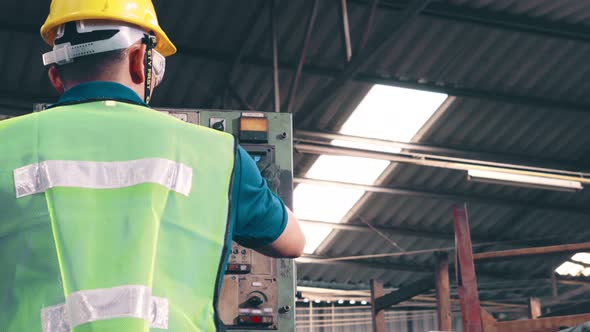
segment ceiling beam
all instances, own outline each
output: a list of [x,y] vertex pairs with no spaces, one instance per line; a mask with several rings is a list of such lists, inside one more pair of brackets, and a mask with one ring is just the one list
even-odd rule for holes
[[573,253],[590,250],[590,241],[585,243],[567,244],[551,246],[537,247],[517,249],[478,253],[473,255],[474,260],[480,262],[487,262],[492,261],[505,260],[535,256],[561,255],[567,253]]
[[294,129],[294,142],[298,142],[317,144],[329,144],[333,140],[342,140],[352,142],[371,144],[375,146],[400,148],[406,151],[412,151],[436,154],[436,155],[457,157],[461,158],[482,160],[488,162],[517,164],[536,167],[552,168],[579,172],[581,167],[570,162],[527,157],[527,158],[512,154],[502,154],[478,151],[463,147],[437,145],[415,142],[405,142],[373,138],[340,134],[335,132],[300,129]]
[[[526,95],[490,89],[481,89],[474,87],[466,87],[447,82],[445,83],[435,82],[417,81],[402,79],[394,75],[385,76],[374,74],[359,72],[352,76],[353,81],[371,84],[381,84],[426,91],[443,93],[453,96],[480,99],[529,106],[531,111],[537,111],[538,108],[550,111],[584,113],[590,112],[590,104],[575,101],[559,100],[538,96]],[[231,64],[235,62],[236,55],[228,52],[222,52],[198,48],[188,44],[179,44],[177,55],[219,63]],[[306,64],[303,69],[304,74],[333,79],[341,75],[341,71],[336,67],[316,66],[312,64]],[[38,35],[38,26],[34,24],[4,21],[0,21],[0,30]],[[252,66],[267,70],[272,67],[272,58],[244,55],[243,53],[240,64]],[[298,63],[281,61],[279,65],[281,71],[287,71],[296,72]]]
[[[582,24],[575,24],[533,17],[523,14],[515,14],[504,11],[494,11],[482,8],[473,8],[463,5],[459,5],[437,1],[425,8],[422,15],[425,16],[450,20],[463,23],[471,23],[509,31],[519,32],[568,40],[586,42],[590,42],[590,28]],[[398,12],[404,8],[405,1],[394,0],[380,2],[379,9],[381,10]],[[349,0],[351,4],[366,5],[369,0]]]
[[[404,79],[394,75],[383,76],[376,74],[360,72],[351,79],[356,82],[371,84],[378,84],[447,94],[453,96],[486,100],[528,106],[531,111],[537,111],[538,108],[551,111],[582,113],[590,113],[590,104],[575,101],[557,100],[539,96],[527,95],[497,90],[462,86],[449,82],[433,82]],[[222,62],[231,62],[231,54],[191,47],[185,47],[179,46],[179,55],[194,57],[209,61]],[[318,66],[311,64],[306,64],[303,69],[303,73],[310,75],[331,79],[337,77],[341,71],[334,67]],[[242,63],[246,65],[267,69],[273,59],[255,56],[244,56]],[[280,62],[281,71],[296,71],[297,64],[290,62]]]
[[[381,259],[377,259],[367,262],[355,260],[337,261],[325,261],[333,257],[327,257],[315,255],[309,255],[295,259],[296,264],[320,264],[326,266],[342,267],[352,269],[364,268],[370,269],[424,273],[432,273],[435,268],[434,264],[420,263],[422,264],[393,262]],[[509,273],[496,271],[480,265],[476,265],[476,272],[478,277],[502,280],[511,280],[518,281],[527,280],[542,281],[550,283],[551,279],[544,275],[537,274],[533,275],[527,274],[528,271],[524,270],[517,271],[513,270]],[[555,278],[560,284],[569,285],[590,285],[590,278],[586,277],[578,277],[562,276],[556,275]],[[451,265],[449,273],[454,273],[455,268]]]
[[537,210],[549,211],[565,213],[590,214],[590,208],[584,207],[556,204],[535,202],[518,199],[508,199],[477,195],[466,193],[418,190],[412,188],[387,186],[366,185],[314,179],[299,177],[297,176],[292,180],[296,183],[301,183],[319,185],[333,186],[363,190],[368,192],[392,195],[399,195],[422,198],[443,200],[451,202],[468,202],[480,204]]
[[[409,236],[421,238],[425,238],[439,240],[454,241],[454,232],[448,232],[435,231],[417,228],[386,225],[371,225],[356,223],[335,223],[319,221],[305,220],[299,220],[300,224],[307,225],[325,227],[329,227],[335,230],[352,231],[356,232],[371,233],[377,231],[385,233],[392,233],[401,236]],[[534,243],[545,243],[548,241],[557,240],[558,236],[534,239],[512,238],[507,238],[503,236],[495,234],[472,234],[472,237],[476,244],[482,243],[486,245],[502,245]],[[436,250],[443,250],[441,248]]]
[[542,316],[543,317],[553,317],[570,315],[581,314],[590,312],[590,301],[584,300],[579,300],[579,303],[577,300],[574,305],[567,302],[569,301],[562,301],[556,304],[555,306],[544,304],[546,306],[552,306],[551,312]]
[[590,321],[590,314],[583,314],[568,316],[552,317],[536,319],[524,320],[503,321],[497,322],[497,327],[496,331],[518,331],[541,332],[556,331],[561,330],[561,327],[566,326],[575,326]]
[[304,257],[301,257],[295,260],[299,264],[321,264],[325,266],[333,266],[357,269],[359,268],[366,268],[384,270],[402,271],[420,273],[431,273],[434,271],[434,267],[429,265],[388,262],[383,261],[377,262],[349,261],[325,261],[323,257],[319,256],[308,256]]
[[426,292],[434,288],[435,284],[434,275],[428,275],[409,284],[401,287],[397,290],[391,292],[381,297],[375,298],[374,302],[372,305],[372,309],[377,312],[388,308],[401,302],[406,301],[416,296]]
[[484,90],[472,87],[467,87],[448,82],[439,82],[419,81],[408,79],[403,79],[395,76],[383,78],[370,74],[359,74],[355,80],[359,82],[363,82],[371,84],[379,84],[432,92],[441,93],[456,97],[471,98],[505,103],[516,104],[524,106],[531,107],[530,111],[537,111],[531,108],[540,108],[544,110],[557,110],[578,113],[586,113],[590,112],[588,108],[590,104],[576,101],[558,100],[539,96],[527,95],[511,92],[489,89]]
[[[491,162],[489,161],[423,153],[417,153],[406,151],[395,152],[389,151],[383,151],[367,148],[349,147],[333,145],[327,142],[315,142],[311,143],[301,142],[295,142],[293,147],[295,151],[306,154],[321,155],[349,156],[385,160],[395,163],[401,163],[427,167],[440,168],[460,171],[483,170],[501,172],[522,175],[528,175],[552,179],[566,180],[583,184],[590,184],[590,179],[586,179],[590,174],[583,173],[579,170],[573,171],[535,167],[524,165]],[[527,187],[523,181],[522,187]]]
[[[439,240],[447,240],[451,241],[454,240],[454,234],[451,232],[439,232],[428,230],[405,227],[374,225],[369,226],[365,224],[351,223],[336,223],[307,220],[299,220],[301,224],[314,226],[315,225],[323,227],[329,227],[335,230],[339,230],[361,232],[373,232],[377,230],[380,232],[394,233],[397,235],[409,236]],[[491,238],[486,237],[474,236],[475,241],[487,241]]]
[[[301,261],[305,261],[305,258],[311,258],[315,260],[317,259],[316,263],[327,263],[337,261],[357,261],[362,262],[371,259],[382,259],[398,257],[403,257],[423,255],[431,255],[439,253],[452,253],[456,251],[456,247],[452,246],[453,247],[438,247],[426,249],[406,251],[387,252],[374,254],[365,254],[350,256],[341,256],[335,257],[312,255],[303,255]],[[528,240],[507,241],[503,241],[486,243],[477,243],[472,246],[474,247],[487,247],[493,245],[521,245],[544,241],[539,239]],[[556,255],[554,254],[546,254],[549,255]]]

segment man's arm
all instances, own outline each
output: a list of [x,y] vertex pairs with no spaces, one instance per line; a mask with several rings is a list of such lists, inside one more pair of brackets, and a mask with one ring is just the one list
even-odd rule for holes
[[257,165],[243,148],[238,147],[235,181],[232,195],[234,200],[234,211],[236,215],[236,221],[234,233],[234,240],[240,244],[272,257],[300,257],[305,245],[305,238],[296,218],[290,209],[284,204],[280,198],[269,189],[266,181],[261,175]]
[[288,216],[287,224],[282,234],[271,244],[262,248],[255,249],[259,252],[265,255],[272,257],[294,258],[302,256],[305,245],[305,237],[297,219],[291,210],[286,207],[285,206]]

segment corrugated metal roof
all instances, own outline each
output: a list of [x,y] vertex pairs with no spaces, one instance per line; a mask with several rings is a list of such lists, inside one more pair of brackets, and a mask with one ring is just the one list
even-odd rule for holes
[[[368,68],[367,72],[387,74],[405,80],[431,82],[464,87],[476,87],[480,89],[569,100],[588,101],[588,97],[580,88],[586,81],[587,68],[579,66],[590,52],[590,44],[580,42],[496,29],[471,23],[461,23],[440,19],[421,17],[413,22],[400,39],[391,41],[385,49]],[[384,23],[382,29],[387,29]]]
[[570,0],[562,0],[558,1],[546,0],[531,1],[511,0],[449,0],[452,4],[463,5],[475,8],[490,10],[498,12],[507,12],[518,15],[524,15],[532,17],[546,18],[551,21],[558,21],[577,24],[588,24],[587,20],[590,16],[590,6],[586,1]]
[[[361,69],[362,76],[447,87],[465,88],[485,94],[487,98],[457,98],[436,121],[423,131],[417,141],[478,151],[568,162],[590,169],[590,113],[536,106],[528,106],[508,100],[492,100],[503,93],[590,105],[589,32],[590,2],[574,0],[451,0],[446,2],[433,2],[433,6],[447,6],[448,10],[466,9],[481,16],[475,19],[437,15],[427,9]],[[268,2],[264,0],[240,2],[226,0],[212,1],[167,0],[156,2],[162,24],[179,48],[179,54],[169,59],[166,79],[155,95],[154,105],[189,108],[218,106],[241,108],[236,101],[228,98],[221,104],[220,93],[225,90],[230,66],[241,45],[245,44],[243,60],[231,77],[231,83],[249,104],[261,111],[272,111],[273,97]],[[337,130],[371,87],[364,79],[344,84],[334,99],[323,109],[314,109],[317,101],[327,98],[325,88],[346,65],[336,2],[320,1],[306,64],[295,104],[296,112],[315,111],[310,116],[295,123],[295,128]],[[40,41],[38,30],[45,18],[49,3],[30,0],[0,4],[0,41],[7,46],[0,51],[0,68],[5,79],[0,81],[0,114],[16,109],[30,110],[33,102],[55,98],[40,61],[40,54],[49,48]],[[513,206],[481,203],[469,204],[473,234],[501,239],[558,236],[567,242],[583,241],[586,234],[587,214],[530,209]],[[407,165],[392,165],[379,184],[425,190],[585,208],[590,197],[589,191],[571,194],[467,182],[464,172]],[[349,216],[349,221],[362,219],[377,225],[406,227],[447,233],[452,232],[451,200],[378,194],[367,194]],[[280,82],[283,103],[289,89],[300,51],[312,2],[279,0],[278,12],[279,54],[281,63]],[[405,285],[421,275],[415,272],[359,269],[352,273],[337,266],[302,264],[298,270],[301,279],[356,283],[378,278],[392,285]],[[317,252],[327,255],[342,256],[396,251],[390,242],[379,235],[339,231]],[[484,270],[522,274],[546,274],[566,256],[549,259],[528,259],[522,261],[484,264]],[[482,20],[503,15],[500,19],[538,20],[553,29],[559,24],[585,38],[560,38],[555,34],[527,33],[522,29]],[[391,27],[406,1],[385,0],[381,2],[369,43],[393,33]],[[348,5],[354,54],[358,54],[358,43],[364,24],[368,1],[349,0]],[[451,246],[452,241],[388,234],[389,238],[408,251]],[[434,261],[431,254],[381,261],[430,266]],[[295,153],[295,173],[302,176],[314,157]],[[523,295],[545,296],[549,290],[541,289]],[[492,298],[512,295],[505,292],[486,295]]]

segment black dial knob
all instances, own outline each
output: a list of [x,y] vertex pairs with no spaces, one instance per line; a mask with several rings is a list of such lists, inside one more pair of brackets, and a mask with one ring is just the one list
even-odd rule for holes
[[213,123],[212,128],[213,129],[220,131],[225,131],[225,128],[224,121],[220,121]]
[[260,305],[264,302],[261,297],[257,296],[251,296],[247,301],[247,305],[250,307],[257,307]]

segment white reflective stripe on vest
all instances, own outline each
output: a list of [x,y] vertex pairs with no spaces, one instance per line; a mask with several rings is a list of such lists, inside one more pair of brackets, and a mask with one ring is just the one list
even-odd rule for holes
[[91,322],[119,318],[136,318],[143,319],[150,323],[150,328],[168,329],[168,317],[169,311],[167,299],[151,296],[151,289],[144,286],[131,285],[105,289],[99,289],[75,292],[68,296],[65,304],[45,308],[41,310],[42,332],[69,332],[74,328],[83,324]]
[[61,187],[72,187],[94,189],[112,189],[123,188],[145,183],[152,183],[159,184],[186,197],[191,193],[193,169],[183,164],[166,159],[154,158],[129,161],[115,162],[101,162],[57,160],[45,161],[19,168],[14,171],[14,178],[17,198],[44,192],[50,188]]

